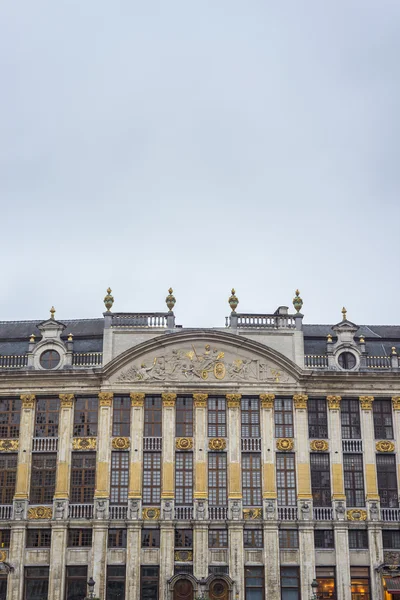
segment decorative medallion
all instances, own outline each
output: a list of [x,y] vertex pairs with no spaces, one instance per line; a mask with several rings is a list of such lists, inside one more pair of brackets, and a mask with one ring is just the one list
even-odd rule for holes
[[378,441],[376,444],[376,450],[379,452],[386,452],[384,453],[390,452],[394,452],[395,448],[395,444],[391,441],[383,440],[385,441]]
[[61,408],[71,408],[73,407],[74,399],[74,394],[60,394],[59,396],[60,400]]
[[99,402],[100,406],[108,407],[112,406],[113,394],[114,393],[104,392],[100,392],[98,396],[99,396]]
[[86,438],[74,438],[72,444],[73,450],[96,450],[97,444],[97,438],[93,437],[90,437]]
[[130,439],[127,437],[116,437],[112,439],[112,448],[116,450],[126,450],[130,448]]
[[209,449],[211,450],[218,451],[225,450],[226,446],[226,440],[222,438],[211,438],[209,441]]
[[130,393],[131,402],[131,406],[134,407],[144,407],[145,393]]
[[21,394],[22,408],[25,409],[30,409],[34,408],[35,404],[35,399],[36,399],[35,395],[31,394],[23,394],[22,396]]
[[307,409],[307,407],[308,395],[304,394],[297,394],[293,396],[293,402],[296,409]]
[[310,443],[310,448],[312,451],[319,452],[324,452],[329,450],[329,445],[327,441],[325,440],[312,440]]
[[392,399],[393,409],[396,410],[400,410],[400,396],[393,396]]
[[193,561],[193,551],[189,550],[178,550],[174,552],[175,561],[178,562],[189,562]]
[[214,377],[219,380],[221,380],[225,378],[226,373],[226,369],[225,365],[221,362],[217,362],[214,367]]
[[28,519],[51,519],[52,517],[52,507],[39,506],[35,507],[29,508],[28,513]]
[[193,396],[194,404],[195,408],[206,408],[207,404],[208,394],[200,393],[195,393],[197,394],[193,394]]
[[374,400],[374,397],[372,396],[360,396],[359,399],[361,407],[364,410],[372,410],[372,404]]
[[7,552],[5,550],[1,550],[0,553],[0,563],[2,563],[6,561],[7,559]]
[[251,508],[249,509],[243,509],[243,518],[246,520],[262,519],[262,509],[260,508]]
[[226,396],[227,402],[227,406],[230,408],[240,408],[241,395],[239,394],[227,394]]
[[7,439],[3,440],[0,440],[0,451],[4,452],[8,452],[17,451],[19,447],[19,441],[18,439],[14,439],[10,440],[11,439]]
[[351,521],[365,521],[367,518],[367,513],[365,510],[357,509],[352,509],[347,511],[347,519]]
[[331,410],[340,410],[341,396],[338,396],[330,395],[328,397],[327,395],[328,408]]
[[177,395],[174,393],[162,393],[162,397],[163,407],[174,407],[175,405]]
[[150,508],[146,507],[148,508],[143,508],[142,513],[142,518],[145,520],[156,520],[160,518],[160,509],[158,508]]
[[280,438],[276,440],[276,446],[278,450],[283,451],[289,451],[293,449],[294,445],[294,443],[293,439],[289,438]]
[[268,409],[273,409],[274,406],[275,394],[261,394],[260,396],[261,404],[261,408]]
[[193,438],[181,437],[180,438],[176,438],[176,449],[181,450],[191,450],[193,447]]

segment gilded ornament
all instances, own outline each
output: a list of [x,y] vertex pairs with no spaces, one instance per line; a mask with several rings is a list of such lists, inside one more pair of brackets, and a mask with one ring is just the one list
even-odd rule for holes
[[365,510],[357,509],[352,509],[347,511],[347,519],[350,521],[365,521],[367,518],[367,513]]
[[329,450],[329,445],[327,441],[325,440],[312,440],[310,443],[310,448],[312,451],[319,452],[324,452]]
[[236,309],[239,303],[239,301],[236,295],[235,290],[233,287],[231,291],[231,296],[229,297],[228,302],[230,306],[232,313],[236,313]]
[[394,442],[386,440],[382,441],[380,441],[376,442],[376,450],[379,452],[386,452],[384,453],[390,452],[394,452],[395,448],[395,446]]
[[374,400],[374,397],[372,396],[360,396],[359,399],[361,407],[364,410],[372,410],[372,404]]
[[29,508],[28,513],[28,519],[51,519],[52,517],[52,507],[39,506],[35,507]]
[[96,450],[97,444],[97,438],[93,437],[90,437],[86,438],[74,438],[73,440],[72,447],[73,445],[73,450]]
[[166,407],[174,407],[175,405],[177,394],[173,393],[162,393],[162,398],[163,406]]
[[347,320],[347,311],[345,307],[343,307],[341,311],[342,313],[342,321],[343,321]]
[[68,336],[67,341],[69,342],[73,342],[73,335],[71,332]]
[[133,392],[131,393],[130,394],[131,402],[131,406],[134,407],[144,407],[145,393],[137,393]]
[[21,394],[22,408],[25,409],[30,409],[34,408],[35,404],[35,399],[36,399],[35,395],[31,394],[23,394],[22,396]]
[[108,313],[109,312],[112,307],[114,302],[114,298],[111,294],[112,291],[110,287],[107,290],[107,294],[104,298],[104,303]]
[[241,399],[241,395],[239,394],[227,394],[226,396],[227,402],[227,406],[230,408],[240,408]]
[[211,438],[209,441],[209,448],[210,450],[219,451],[225,450],[226,446],[226,440],[223,438]]
[[333,339],[332,341],[332,336],[331,334],[327,334],[327,343],[332,343]]
[[221,362],[217,362],[214,366],[214,375],[216,379],[221,380],[225,378],[226,373],[226,369],[225,365]]
[[328,408],[331,410],[340,410],[341,396],[338,396],[330,395],[328,397],[327,395]]
[[300,296],[300,291],[297,289],[295,292],[295,296],[293,299],[293,305],[297,313],[299,313],[303,305],[303,301],[301,297]]
[[6,561],[7,557],[7,552],[5,550],[1,550],[0,553],[0,563],[2,563]]
[[19,447],[19,441],[18,439],[14,439],[10,440],[11,439],[7,439],[3,440],[0,440],[0,451],[2,452],[6,452],[17,451]]
[[53,321],[54,320],[54,316],[56,311],[53,305],[50,310],[50,317]]
[[393,355],[397,355],[397,351],[395,346],[394,345],[391,349],[391,354]]
[[293,439],[289,438],[278,438],[276,441],[276,446],[279,451],[290,451],[294,448],[294,443]]
[[98,396],[99,396],[99,402],[100,406],[103,406],[108,407],[112,406],[113,397],[113,393],[105,392],[100,392]]
[[400,410],[400,396],[393,396],[392,399],[393,409],[396,410]]
[[30,343],[35,343],[35,335],[33,334],[32,333],[29,339]]
[[208,394],[200,393],[195,393],[197,394],[193,394],[193,396],[194,404],[195,408],[206,408],[207,404]]
[[302,394],[297,394],[293,396],[293,402],[296,409],[307,409],[307,407],[308,395]]
[[178,550],[174,552],[175,561],[178,562],[189,562],[193,561],[193,551],[189,550]]
[[167,297],[166,298],[166,304],[170,312],[172,312],[176,302],[175,296],[174,298],[173,293],[173,289],[170,287],[168,291],[169,293]]
[[251,508],[249,509],[243,509],[243,518],[246,520],[262,519],[262,509],[260,508]]
[[116,437],[112,439],[112,445],[113,449],[118,450],[126,450],[130,448],[130,439],[127,437]]
[[361,335],[359,338],[359,342],[360,344],[364,344],[365,343],[365,339],[364,336]]
[[180,438],[176,438],[176,449],[181,450],[191,450],[193,447],[193,438],[181,437]]
[[142,516],[144,520],[155,520],[160,518],[160,509],[158,508],[151,508],[147,507],[142,509]]
[[73,407],[74,399],[74,394],[60,394],[59,396],[60,400],[61,408],[71,408]]
[[273,394],[261,394],[260,397],[261,404],[261,408],[268,409],[272,409],[274,406],[275,395]]

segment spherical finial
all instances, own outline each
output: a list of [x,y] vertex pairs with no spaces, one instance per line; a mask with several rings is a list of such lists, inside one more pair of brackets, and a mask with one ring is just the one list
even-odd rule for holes
[[293,299],[293,305],[297,313],[299,313],[303,305],[303,301],[301,297],[300,296],[300,292],[297,288],[295,292],[295,296]]
[[50,318],[54,320],[54,316],[56,311],[53,305],[50,310],[50,316],[51,314]]
[[345,307],[343,307],[341,312],[342,312],[343,317],[342,319],[344,322],[347,318],[347,311]]
[[169,312],[172,312],[176,302],[175,296],[174,298],[173,294],[173,290],[171,286],[168,291],[169,293],[166,298],[165,301],[167,306],[169,310]]
[[393,346],[391,349],[392,356],[393,355],[397,355],[396,347]]
[[332,343],[332,336],[331,334],[327,334],[327,343]]
[[108,313],[112,307],[114,302],[114,298],[111,294],[112,291],[110,287],[107,290],[107,294],[104,298],[104,303],[107,310]]
[[31,342],[29,343],[34,343],[35,341],[35,335],[32,333],[29,340]]
[[239,301],[236,295],[235,290],[233,287],[231,291],[231,296],[229,297],[228,302],[230,306],[232,313],[236,313],[236,309],[239,303]]
[[68,336],[67,340],[68,342],[72,342],[73,340],[73,335],[71,332]]
[[366,343],[365,342],[365,339],[363,335],[360,335],[359,339],[359,343],[362,344]]

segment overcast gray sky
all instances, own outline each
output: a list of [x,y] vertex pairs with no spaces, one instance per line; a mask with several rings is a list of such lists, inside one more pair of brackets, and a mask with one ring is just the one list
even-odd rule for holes
[[229,311],[227,300],[235,285],[242,312],[273,312],[278,305],[291,304],[295,288],[300,287],[306,322],[337,322],[343,303],[356,323],[399,323],[400,63],[400,1],[394,0],[321,1],[215,0],[189,1],[83,0],[3,0],[0,9],[0,145],[1,271],[0,320],[46,319],[53,303],[59,319],[101,316],[106,288],[112,286],[116,311],[164,310],[168,286],[175,288],[177,322],[187,326],[222,326]]

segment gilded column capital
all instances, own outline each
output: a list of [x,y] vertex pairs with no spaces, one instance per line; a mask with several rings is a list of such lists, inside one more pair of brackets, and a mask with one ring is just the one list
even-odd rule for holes
[[260,397],[261,404],[261,408],[268,409],[272,409],[274,405],[275,395],[276,394],[261,394]]
[[101,392],[98,394],[99,400],[99,405],[105,407],[110,407],[112,406],[113,396],[115,394],[108,392]]
[[207,404],[208,394],[202,393],[195,393],[194,395],[193,393],[194,406],[197,408],[206,408]]
[[60,400],[60,404],[61,408],[71,408],[73,407],[74,399],[74,394],[60,394],[59,396]]
[[227,404],[228,408],[240,408],[241,394],[227,394],[226,396]]
[[372,404],[374,400],[374,397],[372,396],[359,396],[359,399],[361,407],[364,410],[372,410]]
[[307,409],[308,395],[304,394],[294,394],[293,399],[294,407],[297,409]]
[[174,407],[175,405],[177,394],[175,393],[163,393],[161,394],[162,398],[163,407]]
[[400,396],[393,396],[392,399],[393,409],[396,410],[400,410]]
[[341,396],[329,395],[327,396],[328,408],[331,410],[339,410],[340,408],[341,398],[342,400]]
[[30,409],[34,408],[35,404],[36,396],[33,394],[21,394],[20,398],[22,402],[22,408],[25,409]]
[[144,407],[145,393],[130,392],[131,403],[131,407]]

